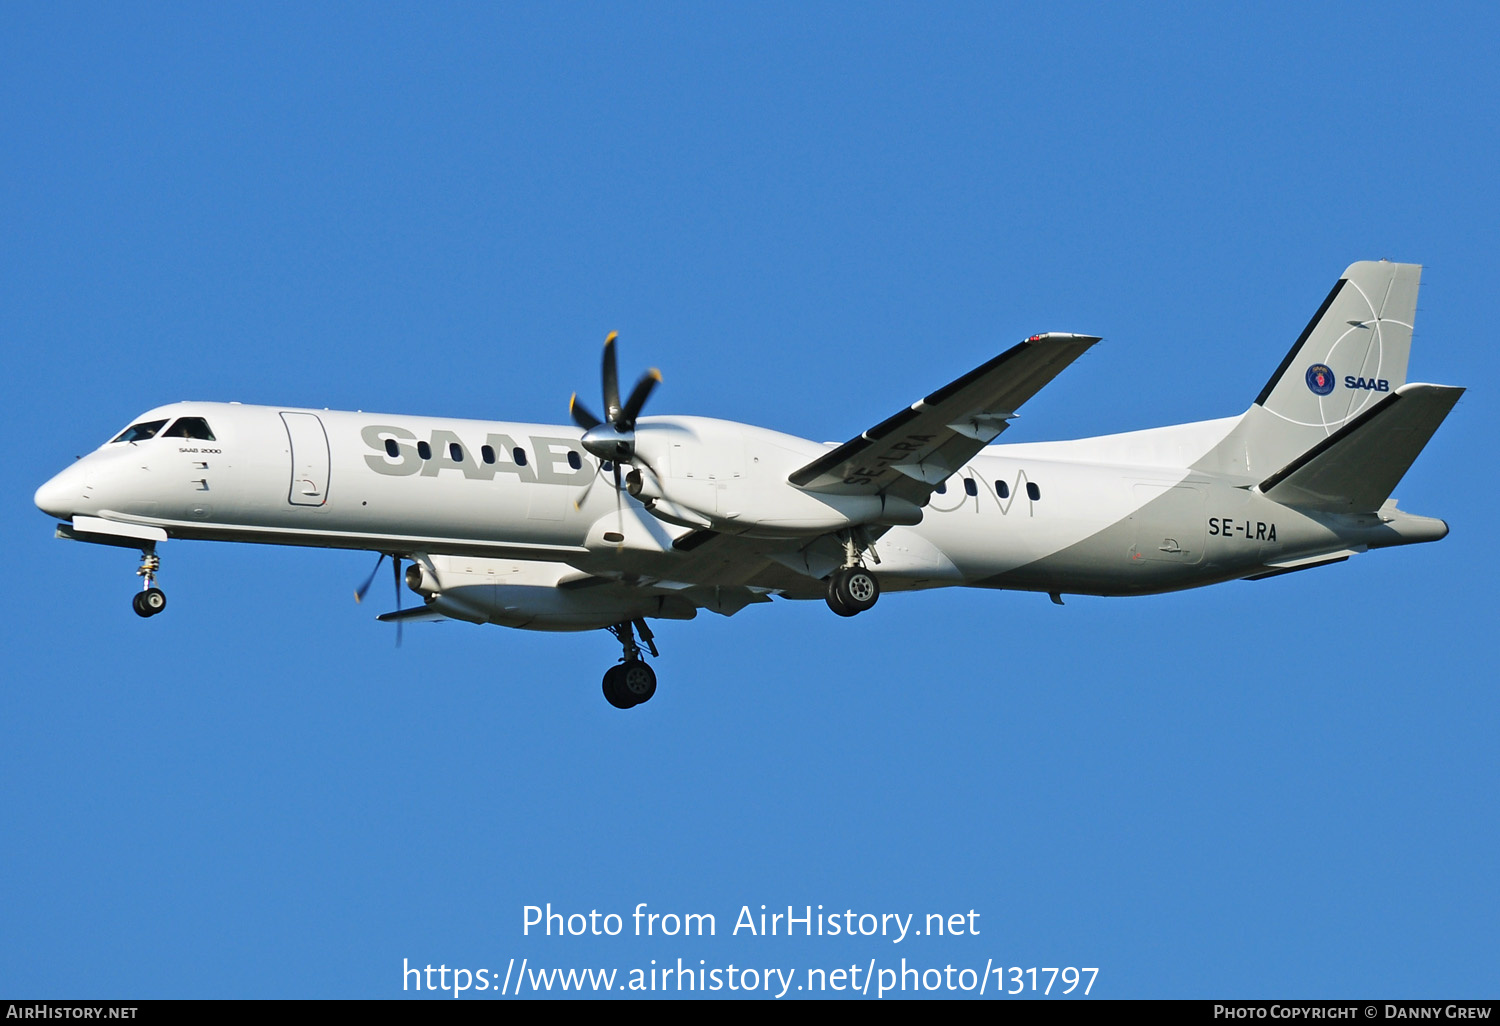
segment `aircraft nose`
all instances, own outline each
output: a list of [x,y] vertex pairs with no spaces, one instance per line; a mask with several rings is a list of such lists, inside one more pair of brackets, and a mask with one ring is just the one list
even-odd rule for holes
[[65,520],[71,518],[74,508],[81,504],[84,494],[84,485],[83,476],[75,465],[66,469],[43,484],[35,493],[34,500],[38,508],[52,517]]

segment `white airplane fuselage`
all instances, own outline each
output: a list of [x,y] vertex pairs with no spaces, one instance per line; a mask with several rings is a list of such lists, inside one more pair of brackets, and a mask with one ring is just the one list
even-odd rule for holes
[[[694,529],[654,518],[584,450],[576,427],[191,402],[148,410],[138,423],[200,417],[212,428],[213,440],[173,437],[111,442],[74,463],[38,490],[37,505],[62,521],[81,516],[158,529],[167,537],[363,549],[406,554],[428,568],[425,593],[468,595],[452,609],[462,618],[553,629],[591,629],[619,619],[618,602],[587,609],[587,591],[573,593],[584,607],[532,610],[472,590],[511,585],[552,591],[559,582],[585,574],[703,587],[741,586],[794,598],[820,598],[818,581],[837,554],[808,551],[825,524],[744,527],[781,558],[708,559],[672,547]],[[1233,425],[1233,419],[1096,439],[988,447],[939,487],[916,525],[891,527],[874,546],[885,590],[975,585],[1058,593],[1125,595],[1174,590],[1252,575],[1303,560],[1443,537],[1443,522],[1395,512],[1388,516],[1305,513],[1277,503],[1238,482],[1186,469]],[[664,474],[673,495],[728,518],[715,525],[727,535],[735,529],[735,507],[781,501],[788,472],[827,451],[824,445],[749,425],[680,416],[661,426],[643,418],[638,429],[641,454]],[[644,615],[692,615],[690,606],[668,606]],[[1137,462],[1109,462],[1130,453]]]

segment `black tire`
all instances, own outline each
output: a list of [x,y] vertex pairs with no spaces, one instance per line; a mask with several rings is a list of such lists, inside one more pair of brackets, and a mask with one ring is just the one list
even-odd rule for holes
[[139,597],[140,607],[137,611],[144,616],[155,616],[166,608],[166,596],[160,589],[153,587],[142,592]]
[[636,705],[649,701],[655,694],[657,686],[656,675],[650,666],[642,660],[630,660],[616,668],[619,672],[619,691]]
[[133,597],[132,602],[132,606],[136,614],[143,618],[151,617],[152,613],[143,604],[144,593],[138,592]]
[[851,617],[857,614],[858,610],[849,608],[840,597],[837,585],[838,579],[837,571],[834,576],[829,579],[825,597],[829,608],[836,614],[842,617]]
[[622,683],[622,666],[614,666],[607,670],[603,678],[603,694],[607,701],[617,709],[627,709],[633,707],[636,703],[626,692]]
[[853,611],[850,615],[865,611],[874,606],[878,600],[880,591],[878,579],[868,570],[862,567],[854,567],[837,571],[832,578],[832,590],[842,606]]

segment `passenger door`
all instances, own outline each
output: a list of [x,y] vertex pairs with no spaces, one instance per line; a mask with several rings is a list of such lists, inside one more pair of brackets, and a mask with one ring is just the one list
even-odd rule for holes
[[329,484],[330,464],[330,453],[326,432],[319,417],[310,413],[282,412],[280,415],[288,434],[291,459],[291,481],[288,501],[295,506],[320,507],[326,504]]

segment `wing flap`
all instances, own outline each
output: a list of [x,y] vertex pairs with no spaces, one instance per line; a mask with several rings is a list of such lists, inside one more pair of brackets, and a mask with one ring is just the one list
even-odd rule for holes
[[789,475],[791,484],[809,491],[894,495],[923,503],[934,486],[948,478],[1004,430],[1020,406],[1095,343],[1100,337],[1061,333],[1050,333],[1030,337]]

